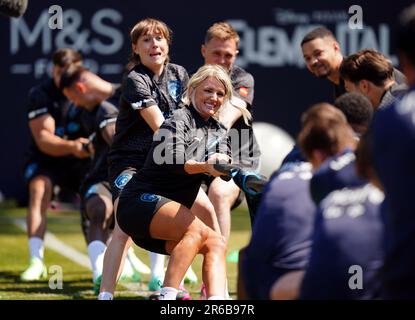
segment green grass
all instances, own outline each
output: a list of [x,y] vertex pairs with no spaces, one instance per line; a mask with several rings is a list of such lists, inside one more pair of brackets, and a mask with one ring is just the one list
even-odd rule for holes
[[[10,206],[0,208],[0,300],[11,299],[33,300],[42,299],[48,300],[57,299],[95,299],[92,289],[91,272],[87,269],[51,250],[45,248],[45,262],[47,266],[57,265],[61,267],[63,272],[63,289],[51,290],[47,281],[42,281],[31,283],[22,283],[19,279],[20,274],[28,265],[28,244],[25,232],[13,225],[10,219],[25,218],[26,209]],[[87,253],[85,241],[81,233],[78,211],[58,212],[50,211],[48,215],[48,224],[47,229],[64,242],[85,254]],[[243,207],[232,212],[232,230],[229,245],[229,251],[238,250],[246,245],[250,236],[250,225],[248,213]],[[119,284],[116,290],[116,298],[129,299],[144,299],[146,295],[142,293],[147,289],[148,275],[143,275],[142,282],[134,285],[134,290],[129,290]],[[237,267],[236,263],[228,263],[228,279],[231,296],[236,299],[236,289]],[[144,250],[135,246],[136,255],[149,266],[149,254]],[[197,256],[192,266],[201,281],[201,273],[202,257]],[[186,286],[193,298],[198,299],[200,287],[200,284]]]

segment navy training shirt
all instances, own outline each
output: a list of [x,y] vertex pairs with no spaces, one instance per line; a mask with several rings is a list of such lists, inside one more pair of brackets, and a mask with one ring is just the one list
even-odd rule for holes
[[393,299],[398,298],[415,299],[415,208],[414,204],[415,176],[415,87],[410,91],[399,101],[389,107],[379,110],[375,115],[369,133],[373,143],[373,147],[375,167],[380,180],[385,190],[385,201],[388,205],[384,211],[386,223],[385,227],[386,249],[385,263],[382,273],[382,281],[385,298]]
[[292,164],[283,170],[277,171],[271,178],[264,192],[252,231],[252,237],[246,249],[244,258],[241,266],[247,293],[252,299],[268,299],[271,286],[278,278],[289,271],[302,270],[306,268],[311,248],[311,237],[314,223],[316,208],[309,195],[309,182],[312,175],[310,163],[303,162]]
[[384,252],[382,244],[383,232],[383,226],[380,216],[380,206],[384,198],[383,192],[367,183],[357,187],[345,188],[331,192],[321,203],[318,210],[313,237],[313,243],[310,260],[302,284],[300,299],[371,299],[379,297],[380,281],[378,277],[378,273],[383,261]]
[[355,155],[353,151],[348,148],[339,154],[327,159],[313,175],[310,184],[310,191],[313,201],[318,205],[322,199],[323,199],[332,191],[346,187],[357,186],[366,183],[365,179],[358,177],[355,168]]

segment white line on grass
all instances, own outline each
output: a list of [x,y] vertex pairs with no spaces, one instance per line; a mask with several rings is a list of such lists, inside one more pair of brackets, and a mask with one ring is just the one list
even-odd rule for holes
[[[50,249],[57,252],[63,256],[76,263],[91,270],[91,265],[88,256],[78,251],[72,247],[67,245],[56,237],[55,235],[49,232],[46,232],[44,242],[45,240],[45,246]],[[18,227],[26,232],[26,224],[24,219],[13,219],[13,223]]]
[[[58,253],[72,261],[78,264],[91,270],[90,260],[89,260],[88,256],[82,253],[58,239],[55,235],[49,232],[46,232],[45,237],[45,247],[46,247]],[[133,291],[141,296],[149,296],[149,291],[137,290],[137,284],[131,283],[118,283],[128,289]],[[26,232],[26,223],[24,219],[11,219],[12,223],[22,230]]]

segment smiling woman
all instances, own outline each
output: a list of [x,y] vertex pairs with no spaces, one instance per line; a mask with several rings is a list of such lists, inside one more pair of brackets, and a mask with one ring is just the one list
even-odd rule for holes
[[[208,135],[226,132],[226,128],[213,118],[221,107],[229,102],[232,96],[232,87],[230,78],[224,69],[216,65],[205,65],[198,70],[189,81],[184,100],[188,107],[176,110],[171,117],[164,122],[157,134],[144,166],[130,181],[123,190],[120,196],[117,213],[117,221],[120,228],[133,239],[136,244],[145,249],[164,254],[171,254],[163,286],[159,296],[160,300],[176,300],[177,290],[181,281],[196,255],[200,253],[204,256],[203,269],[203,276],[209,299],[224,299],[226,271],[225,255],[226,249],[226,241],[222,236],[200,220],[190,209],[198,196],[200,185],[205,174],[217,177],[221,175],[212,165],[216,162],[230,162],[230,150],[225,138],[218,149],[226,153],[215,153],[210,155],[207,149]],[[196,154],[189,152],[195,140],[202,141],[202,154],[199,147]],[[164,152],[166,161],[161,161],[156,155],[156,150],[161,148]],[[203,159],[198,158],[200,154],[205,155]],[[158,139],[161,134],[165,139]]]
[[[226,92],[231,93],[232,89],[226,87],[226,83],[213,76],[214,74],[213,70],[217,69],[216,72],[220,71],[225,72],[221,67],[216,65],[215,68],[210,68],[200,69],[204,71],[191,78],[192,82],[189,83],[189,88],[183,100],[185,104],[189,105],[191,103],[203,119],[208,120],[210,117],[215,115],[224,102]],[[207,77],[206,74],[212,74]]]

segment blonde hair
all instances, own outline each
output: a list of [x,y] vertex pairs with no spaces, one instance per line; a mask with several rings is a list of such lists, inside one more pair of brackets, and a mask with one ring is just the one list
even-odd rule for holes
[[213,38],[217,38],[225,41],[231,39],[235,40],[236,44],[237,49],[238,48],[240,40],[238,33],[236,31],[229,23],[225,22],[217,22],[219,23],[214,23],[207,31],[205,37],[205,43],[207,43]]
[[209,77],[213,77],[223,84],[225,91],[225,96],[222,105],[219,109],[215,116],[217,119],[221,109],[229,104],[233,96],[232,91],[232,85],[231,80],[228,74],[225,69],[218,65],[212,65],[208,64],[210,65],[205,65],[199,68],[195,74],[191,77],[188,83],[186,91],[184,92],[182,100],[185,105],[195,104],[195,89],[204,81]]
[[[131,43],[134,45],[141,36],[155,31],[161,33],[167,41],[168,45],[172,44],[171,43],[172,37],[172,32],[170,28],[162,21],[155,19],[151,18],[148,18],[141,20],[136,24],[135,24],[130,33]],[[139,64],[141,63],[139,55],[132,52],[130,58],[130,62],[134,64]],[[165,63],[168,63],[169,59],[168,56]]]

